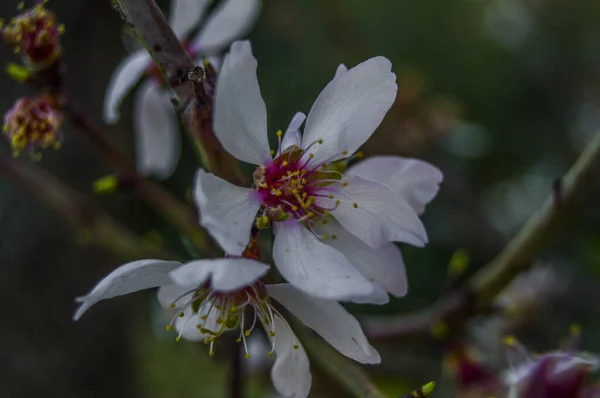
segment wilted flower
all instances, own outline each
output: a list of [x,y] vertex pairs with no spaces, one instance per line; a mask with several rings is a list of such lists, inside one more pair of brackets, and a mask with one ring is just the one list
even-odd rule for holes
[[122,265],[103,279],[86,296],[76,299],[81,305],[74,314],[74,320],[78,320],[90,307],[102,300],[148,288],[159,287],[158,298],[163,306],[175,309],[175,315],[166,330],[174,328],[178,331],[177,339],[202,340],[209,346],[209,354],[214,356],[214,348],[217,338],[227,331],[239,331],[238,343],[243,344],[247,359],[249,355],[246,339],[260,323],[269,337],[271,345],[268,355],[276,357],[271,374],[274,386],[282,395],[290,397],[307,397],[310,389],[311,377],[307,355],[287,322],[271,300],[275,300],[344,355],[362,363],[380,363],[379,354],[368,342],[357,320],[337,302],[309,297],[288,284],[266,285],[259,280],[268,270],[268,266],[252,259],[240,257],[229,257],[220,259],[196,260],[182,265],[178,262],[154,260],[141,260]]
[[[0,33],[6,43],[14,48],[15,53],[20,54],[28,65],[37,70],[46,68],[55,62],[61,55],[60,35],[64,34],[64,25],[57,23],[55,14],[44,7],[45,1],[37,3],[34,7],[25,10],[20,14],[11,20],[6,26],[0,27]],[[23,3],[19,5],[22,7]]]
[[508,390],[507,398],[580,398],[586,389],[587,376],[598,368],[600,364],[598,356],[569,349],[550,352],[534,357],[530,356],[524,347],[520,345],[512,338],[507,338],[507,344],[515,350],[514,354],[520,357],[518,363],[505,373],[505,380]]
[[[134,128],[136,136],[137,166],[142,173],[155,175],[160,178],[167,178],[172,174],[178,162],[180,153],[180,143],[179,132],[174,108],[170,100],[172,95],[165,86],[161,75],[147,51],[142,49],[126,57],[117,67],[113,74],[106,93],[104,104],[104,120],[111,125],[119,120],[119,108],[123,99],[145,74],[146,78],[136,94],[134,105]],[[200,65],[205,57],[213,59],[234,40],[245,35],[256,20],[261,6],[261,0],[224,0],[210,15],[199,32],[188,41],[188,37],[211,4],[212,0],[171,0],[170,24],[176,34],[185,44],[191,57]]]
[[5,115],[3,128],[3,132],[8,136],[13,152],[16,157],[22,151],[26,150],[32,158],[39,159],[40,155],[37,150],[47,148],[51,146],[57,149],[60,147],[62,136],[60,129],[63,118],[62,112],[57,108],[55,102],[50,96],[44,95],[40,95],[32,98],[24,97],[17,100],[14,105]]
[[[201,222],[228,252],[238,254],[245,248],[252,227],[265,228],[274,223],[275,237],[273,255],[278,269],[287,280],[310,295],[327,299],[368,301],[382,303],[388,300],[386,291],[398,296],[405,295],[407,288],[402,256],[393,241],[401,241],[422,247],[427,241],[426,232],[418,216],[437,192],[442,176],[438,169],[422,161],[391,156],[371,158],[351,167],[344,173],[348,160],[361,156],[356,151],[373,133],[394,101],[397,89],[390,62],[382,57],[372,58],[348,70],[341,64],[334,78],[319,95],[307,118],[301,113],[296,114],[285,134],[278,132],[279,148],[271,153],[267,138],[267,114],[256,76],[257,62],[253,56],[249,42],[234,42],[223,63],[215,93],[214,124],[215,134],[226,150],[238,159],[256,166],[253,188],[238,187],[202,170],[198,172],[195,193],[201,216]],[[306,118],[306,126],[303,136],[299,129]]]

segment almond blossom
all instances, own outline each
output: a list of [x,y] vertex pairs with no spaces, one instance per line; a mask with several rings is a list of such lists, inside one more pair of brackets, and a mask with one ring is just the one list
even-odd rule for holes
[[[106,123],[113,124],[119,120],[119,108],[127,93],[146,75],[136,95],[134,103],[134,128],[137,143],[136,150],[137,166],[140,172],[162,178],[170,177],[175,168],[180,156],[180,139],[175,111],[170,100],[172,96],[169,90],[164,87],[162,77],[145,48],[128,55],[117,67],[109,83],[105,98],[103,115]],[[234,40],[247,34],[257,18],[261,7],[261,0],[224,0],[208,17],[199,32],[188,40],[189,35],[203,18],[213,0],[171,0],[170,24],[179,39],[186,43],[189,54],[197,64],[202,64],[202,60],[207,57],[214,63],[218,63],[218,55]]]
[[100,281],[86,296],[76,299],[81,304],[72,317],[77,321],[87,310],[99,301],[145,289],[159,287],[158,298],[162,306],[176,310],[172,320],[167,326],[167,330],[177,329],[177,342],[182,338],[194,341],[203,340],[209,347],[209,354],[214,356],[216,340],[227,331],[238,331],[237,341],[244,346],[246,358],[250,357],[246,340],[260,324],[270,338],[271,346],[268,355],[275,358],[271,373],[273,383],[278,392],[287,397],[302,398],[308,396],[311,384],[311,376],[308,357],[287,321],[275,305],[275,300],[345,356],[362,363],[372,364],[380,362],[380,356],[368,342],[357,320],[337,302],[310,297],[288,284],[266,285],[259,279],[269,270],[269,266],[249,258],[239,257],[228,257],[220,259],[197,260],[182,264],[174,261],[140,260],[122,265]]
[[[372,58],[348,70],[342,64],[333,79],[318,96],[307,117],[301,113],[295,114],[285,134],[278,132],[279,148],[271,152],[267,136],[267,113],[257,79],[257,62],[252,53],[250,42],[234,42],[224,60],[217,84],[214,109],[214,130],[223,147],[237,159],[257,166],[252,188],[238,187],[201,170],[197,174],[195,198],[200,210],[200,222],[229,253],[239,254],[247,245],[252,227],[265,228],[273,224],[275,236],[273,256],[280,273],[295,286],[313,296],[328,299],[383,303],[389,299],[387,293],[403,297],[408,289],[401,253],[393,242],[399,241],[422,247],[428,242],[427,234],[418,216],[437,192],[442,176],[438,169],[422,161],[394,156],[376,157],[361,162],[347,169],[347,161],[361,156],[356,151],[373,133],[395,100],[397,89],[390,61],[382,57]],[[303,135],[299,129],[306,119]]]

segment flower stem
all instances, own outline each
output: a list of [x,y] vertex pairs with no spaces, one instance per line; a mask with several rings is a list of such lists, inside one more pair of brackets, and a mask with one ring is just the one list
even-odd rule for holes
[[534,259],[548,244],[559,228],[564,224],[572,210],[576,209],[577,198],[581,195],[594,171],[600,157],[600,133],[599,131],[564,177],[548,189],[551,193],[539,210],[529,219],[519,232],[495,258],[480,270],[461,288],[440,299],[427,309],[398,317],[376,318],[367,319],[364,326],[370,338],[377,340],[396,340],[409,337],[427,337],[438,325],[459,327],[472,315],[483,312],[491,306],[496,296],[521,272],[531,266]]

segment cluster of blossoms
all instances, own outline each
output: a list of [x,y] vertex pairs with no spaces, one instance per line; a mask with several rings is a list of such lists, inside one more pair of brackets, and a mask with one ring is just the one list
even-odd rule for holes
[[62,112],[57,107],[53,98],[46,95],[42,95],[34,97],[25,97],[17,100],[12,108],[5,115],[3,131],[8,137],[15,156],[19,155],[22,151],[26,151],[33,159],[39,159],[41,155],[37,150],[52,147],[56,149],[60,147],[62,139],[60,128],[62,124],[63,116]]
[[[36,70],[44,69],[61,57],[61,47],[59,38],[64,32],[64,25],[58,24],[54,13],[43,6],[48,0],[43,0],[31,8],[26,10],[0,28],[0,34],[5,42],[13,48],[15,53],[20,54],[28,66]],[[20,3],[19,8],[23,8],[24,4]]]

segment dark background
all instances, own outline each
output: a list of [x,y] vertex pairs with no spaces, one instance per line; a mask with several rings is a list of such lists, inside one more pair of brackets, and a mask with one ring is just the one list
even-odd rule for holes
[[[410,286],[409,296],[384,307],[356,306],[351,309],[359,315],[398,313],[426,306],[442,294],[450,258],[457,248],[470,253],[470,273],[490,260],[550,193],[553,179],[562,175],[600,126],[600,3],[588,0],[265,0],[260,18],[250,37],[259,66],[259,81],[267,105],[271,133],[286,126],[295,111],[307,111],[340,62],[352,66],[372,56],[383,55],[392,61],[399,85],[398,101],[364,149],[367,155],[394,154],[423,158],[438,166],[445,174],[444,186],[424,217],[431,243],[426,249],[405,248]],[[75,325],[71,320],[75,296],[85,293],[97,280],[121,262],[84,241],[81,231],[74,230],[18,187],[0,179],[0,301],[3,305],[3,319],[0,329],[0,397],[214,397],[223,396],[226,369],[221,359],[211,360],[203,348],[170,340],[151,294],[105,301]],[[600,247],[597,176],[578,212],[538,260],[537,266],[547,267],[544,281],[526,285],[534,304],[524,323],[483,318],[470,322],[464,339],[476,345],[493,368],[505,367],[498,340],[508,330],[516,333],[534,350],[554,349],[574,321],[583,326],[583,348],[600,351],[597,295]],[[127,53],[123,46],[121,22],[107,0],[53,0],[50,4],[66,27],[63,43],[68,70],[67,88],[99,123],[104,90],[114,67]],[[442,366],[443,348],[429,344],[378,345],[384,364],[369,369],[379,386],[397,396],[409,387],[436,378],[442,387],[435,397],[455,396]],[[112,171],[88,141],[66,125],[63,149],[45,152],[40,165],[80,191],[91,196],[91,181]],[[92,197],[118,219],[142,235],[152,230],[157,218],[131,194]],[[110,138],[132,154],[131,97],[124,104],[120,125],[105,129]],[[32,91],[2,75],[0,109],[7,110],[17,98]],[[269,396],[268,367],[257,364],[248,390],[255,396]],[[184,158],[176,176],[166,186],[179,188],[191,182],[195,160]],[[0,14],[7,19],[16,14],[16,2],[2,1]],[[18,61],[7,48],[0,52],[1,63]],[[318,385],[314,386],[315,396],[325,396]]]

